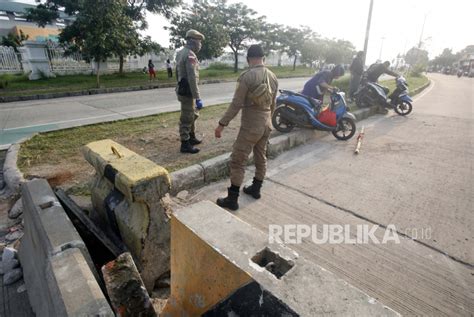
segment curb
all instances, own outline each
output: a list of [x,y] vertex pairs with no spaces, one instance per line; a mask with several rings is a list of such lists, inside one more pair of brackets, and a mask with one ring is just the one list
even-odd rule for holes
[[1,194],[3,195],[10,196],[8,195],[19,193],[21,185],[25,180],[17,165],[18,153],[22,144],[18,143],[10,146],[6,154],[5,160],[3,168],[3,176],[5,185],[4,192]]
[[[219,156],[185,168],[170,173],[171,183],[171,195],[175,195],[183,190],[201,186],[208,183],[229,175],[228,163],[230,159],[231,151]],[[269,158],[274,158],[283,151],[285,151],[307,142],[311,139],[326,135],[321,131],[304,129],[275,137],[269,140],[270,143],[268,147]],[[16,163],[21,142],[10,146],[5,158],[4,171],[4,180],[6,185],[4,190],[4,194],[10,192],[15,193],[19,192],[20,185],[25,181],[23,175],[19,170]],[[375,114],[378,107],[371,107],[356,110],[352,112],[356,117],[357,121],[363,120]],[[410,96],[415,96],[432,84],[430,79],[427,83],[411,92]],[[247,162],[252,163],[252,155]],[[20,141],[23,142],[28,139]]]
[[[172,184],[170,194],[176,196],[179,192],[204,185],[223,178],[229,175],[229,169],[228,164],[230,160],[231,151],[216,157],[170,173],[171,183]],[[289,133],[276,136],[270,139],[268,144],[267,151],[268,158],[273,159],[282,153],[307,142],[327,135],[325,131],[302,129]],[[358,122],[375,114],[378,107],[371,107],[357,110],[353,112]],[[252,162],[250,157],[248,163]]]
[[[0,103],[5,103],[21,101],[52,99],[59,98],[101,94],[110,93],[114,93],[127,92],[149,90],[153,89],[172,88],[176,87],[176,83],[165,83],[161,84],[153,84],[137,86],[123,87],[100,88],[90,89],[79,91],[68,92],[52,93],[39,94],[27,96],[0,96]],[[204,80],[198,84],[201,85],[221,83],[236,82],[236,80],[211,80]],[[307,78],[304,76],[283,76],[279,79],[292,78]]]

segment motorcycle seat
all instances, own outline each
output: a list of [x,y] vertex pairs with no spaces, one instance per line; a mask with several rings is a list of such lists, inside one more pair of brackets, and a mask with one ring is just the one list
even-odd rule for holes
[[309,103],[314,107],[312,108],[318,109],[321,107],[322,103],[321,101],[300,93],[288,90],[280,90],[280,93],[290,95],[298,96],[304,98],[309,101]]

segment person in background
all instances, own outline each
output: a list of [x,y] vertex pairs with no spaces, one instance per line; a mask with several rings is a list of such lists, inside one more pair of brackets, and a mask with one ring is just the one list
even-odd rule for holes
[[351,78],[350,83],[349,96],[349,100],[353,101],[352,100],[355,92],[358,90],[362,74],[363,74],[364,68],[363,61],[364,53],[363,51],[359,51],[353,61],[350,67]]
[[196,154],[201,150],[193,146],[200,144],[203,141],[196,138],[195,129],[195,122],[199,115],[199,110],[203,108],[203,103],[200,96],[200,91],[198,86],[199,80],[199,61],[196,54],[199,52],[202,46],[202,41],[205,40],[205,36],[196,30],[191,29],[186,34],[186,46],[176,54],[176,75],[178,83],[176,89],[177,97],[181,105],[181,113],[179,125],[179,130],[181,142],[180,153],[185,153]]
[[302,94],[319,100],[322,102],[325,91],[331,91],[335,88],[331,86],[332,81],[344,75],[345,71],[342,65],[337,65],[331,70],[324,70],[319,72],[306,82],[303,89]]
[[154,67],[154,65],[151,59],[150,59],[148,63],[148,69],[149,77],[149,81],[152,81],[152,77],[154,81],[156,79],[156,75]]
[[367,70],[367,80],[370,82],[376,83],[381,75],[384,74],[390,75],[397,78],[401,75],[391,70],[390,69],[390,62],[388,61],[383,62],[385,63],[375,63],[370,66]]
[[172,65],[170,59],[167,59],[166,63],[166,67],[168,75],[168,78],[172,78],[173,76]]

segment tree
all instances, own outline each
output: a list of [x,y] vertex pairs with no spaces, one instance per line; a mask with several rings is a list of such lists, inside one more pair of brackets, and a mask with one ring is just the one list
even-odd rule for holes
[[29,36],[24,34],[22,30],[20,30],[20,34],[19,35],[10,33],[5,37],[4,35],[2,38],[1,45],[11,47],[13,47],[16,52],[18,52],[18,47],[20,47],[21,46],[23,41],[28,40]]
[[[185,45],[185,34],[190,29],[195,29],[202,33],[206,36],[206,40],[202,42],[202,47],[197,56],[201,59],[208,59],[222,55],[224,53],[224,49],[228,42],[229,38],[222,23],[222,15],[217,10],[217,8],[206,0],[204,1],[194,1],[191,6],[187,5],[183,6],[183,11],[178,15],[174,15],[171,19],[171,26],[166,28],[170,33],[170,38],[174,48],[179,48]],[[204,20],[202,17],[206,17]]]
[[416,65],[427,65],[427,64],[429,60],[427,51],[416,47],[413,47],[406,53],[405,58],[406,63],[412,67]]
[[227,4],[227,0],[216,0],[217,8],[222,14],[222,22],[225,30],[229,38],[228,46],[232,50],[234,57],[234,72],[238,72],[238,57],[239,53],[249,41],[256,38],[264,22],[265,17],[256,17],[257,12],[242,3]]
[[[157,47],[157,43],[150,43],[152,39],[140,36],[139,31],[147,29],[146,16],[146,12],[162,14],[169,18],[172,13],[172,9],[180,4],[182,0],[118,0],[122,8],[120,14],[128,17],[133,23],[121,27],[120,30],[123,34],[123,41],[115,42],[114,46],[110,48],[119,58],[120,64],[119,73],[123,72],[124,57],[133,54],[144,55],[143,49],[147,47]],[[94,9],[94,5],[89,1],[65,0],[46,0],[46,2],[39,4],[36,8],[28,10],[27,15],[28,20],[37,22],[39,26],[44,27],[49,23],[59,17],[60,11],[72,16],[76,16],[85,10],[92,9],[86,5],[91,4]],[[73,40],[78,33],[85,31],[74,26],[75,22],[63,29],[62,33],[68,34],[61,37],[64,41]]]
[[302,53],[301,52],[305,43],[312,38],[316,37],[315,33],[307,26],[303,26],[299,28],[291,27],[287,27],[282,35],[282,43],[284,47],[284,51],[288,54],[288,56],[294,58],[293,65],[293,71],[296,67],[297,56]]
[[226,0],[194,0],[192,7],[185,6],[183,12],[178,16],[173,16],[171,23],[174,25],[168,28],[171,34],[171,40],[176,48],[183,46],[185,34],[190,28],[194,28],[203,33],[206,37],[202,50],[198,55],[202,58],[206,58],[217,57],[223,53],[226,45],[231,49],[234,56],[234,72],[238,72],[238,56],[240,51],[244,48],[247,43],[256,38],[263,24],[264,17],[256,17],[256,12],[245,5],[241,3],[228,4]]
[[326,54],[327,46],[327,42],[318,37],[314,38],[309,40],[304,43],[301,52],[301,62],[310,64],[316,61],[321,61]]
[[326,44],[327,48],[325,51],[325,59],[326,63],[333,64],[349,64],[355,52],[355,46],[350,42],[345,40],[337,39],[339,40],[333,39],[329,39],[331,40],[326,40]]
[[445,48],[441,54],[434,58],[434,60],[429,64],[435,65],[439,67],[446,67],[450,66],[459,59],[457,55],[452,53],[452,49],[446,48]]
[[83,7],[77,12],[75,21],[61,32],[60,37],[60,42],[65,43],[71,43],[68,49],[72,51],[79,51],[83,53],[86,59],[97,63],[97,87],[100,87],[100,63],[113,55],[118,43],[129,41],[130,31],[133,30],[133,21],[127,16],[123,14],[124,4],[123,0],[82,0]]

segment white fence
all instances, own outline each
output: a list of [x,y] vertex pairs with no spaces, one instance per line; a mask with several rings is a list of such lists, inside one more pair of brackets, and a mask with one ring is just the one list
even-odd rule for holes
[[0,74],[5,73],[23,73],[20,54],[18,53],[11,47],[0,46]]
[[51,70],[54,74],[64,75],[67,74],[88,73],[92,73],[92,68],[90,64],[84,61],[83,56],[79,53],[74,53],[66,55],[63,47],[48,42],[46,47],[47,55],[49,59]]

